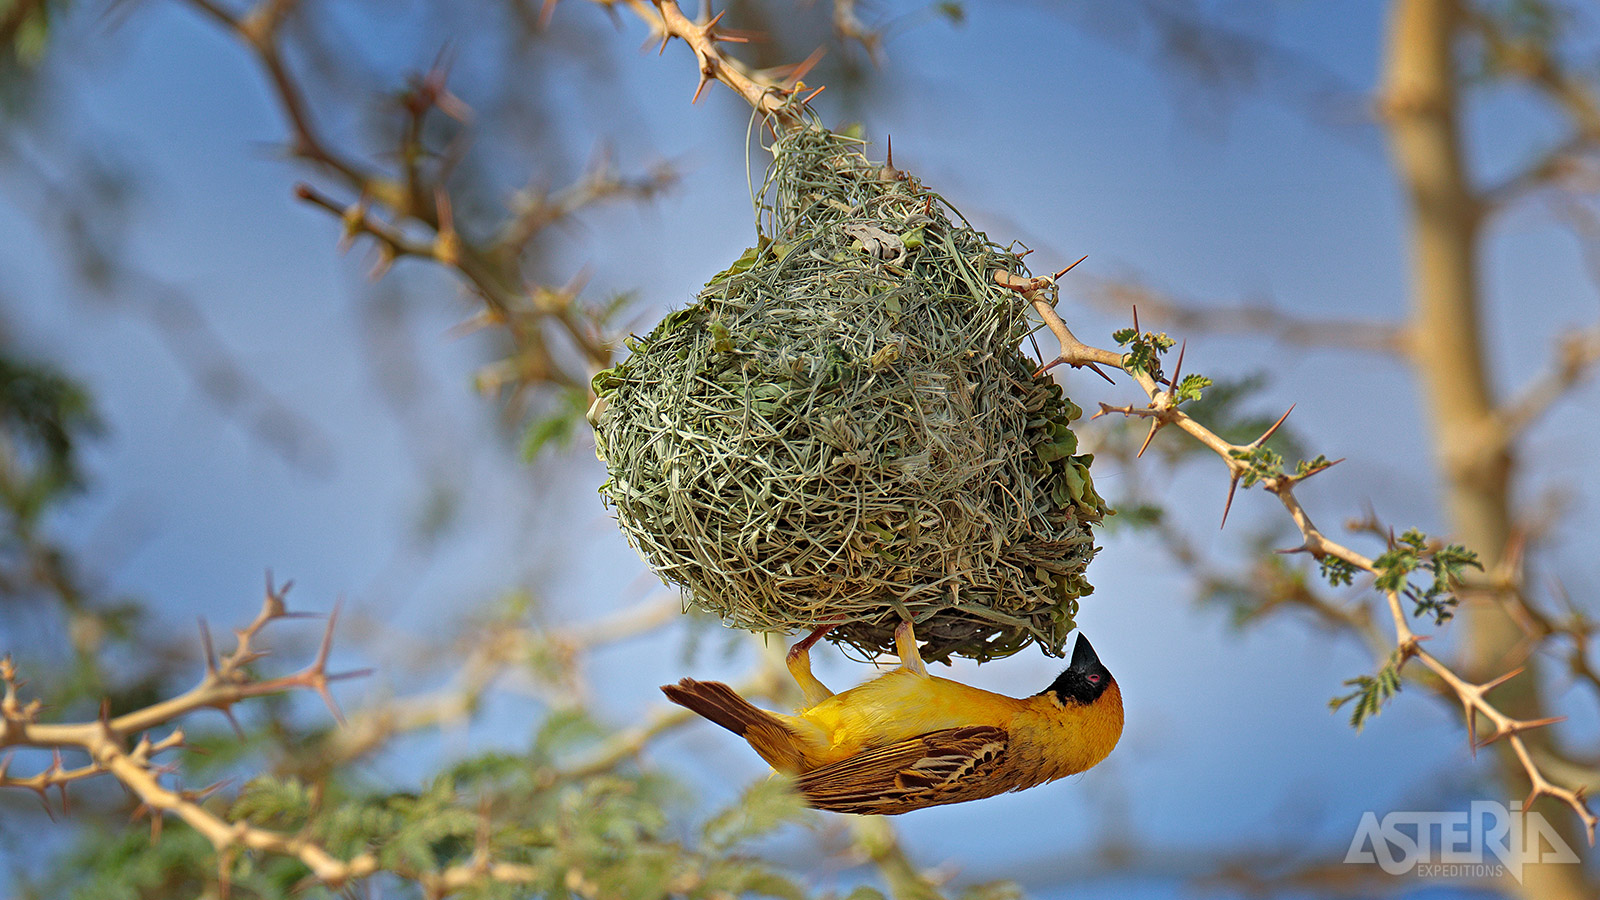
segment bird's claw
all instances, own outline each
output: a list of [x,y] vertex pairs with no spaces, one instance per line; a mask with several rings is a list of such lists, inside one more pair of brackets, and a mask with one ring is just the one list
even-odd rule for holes
[[908,619],[902,621],[895,631],[896,650],[901,662],[901,667],[919,675],[928,675],[927,670],[918,650],[912,621]]

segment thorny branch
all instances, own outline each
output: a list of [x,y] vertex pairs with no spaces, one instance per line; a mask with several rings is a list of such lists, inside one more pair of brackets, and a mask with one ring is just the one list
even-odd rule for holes
[[[424,145],[424,122],[438,112],[463,125],[470,119],[468,108],[447,89],[447,68],[442,62],[414,81],[398,100],[406,122],[395,156],[400,160],[394,171],[364,162],[335,147],[318,125],[308,92],[285,59],[281,36],[285,21],[295,12],[296,0],[260,0],[243,12],[234,12],[219,0],[183,0],[238,38],[254,57],[286,121],[291,155],[315,168],[351,201],[309,184],[297,187],[297,197],[340,218],[346,247],[358,237],[371,238],[377,249],[376,278],[398,259],[412,257],[431,260],[455,271],[484,305],[470,327],[495,326],[507,331],[516,353],[479,384],[490,389],[509,385],[515,392],[546,385],[583,390],[592,372],[609,365],[613,345],[601,335],[596,316],[578,302],[576,286],[551,289],[528,278],[523,271],[525,248],[544,228],[584,207],[619,197],[649,198],[671,184],[673,173],[660,168],[637,180],[620,177],[602,158],[577,185],[548,195],[524,194],[507,220],[486,239],[476,240],[459,229],[448,184],[460,155],[452,148],[439,153]],[[577,350],[585,372],[567,371],[546,333],[549,324]],[[712,32],[707,26],[696,31],[704,37]]]
[[[385,869],[417,882],[431,896],[443,896],[483,880],[526,883],[538,877],[534,867],[494,862],[484,856],[434,872],[384,866],[371,851],[342,860],[304,835],[281,832],[223,818],[201,803],[215,787],[195,791],[166,785],[162,778],[177,767],[152,762],[157,755],[186,747],[184,732],[178,727],[157,740],[149,732],[199,709],[216,709],[231,717],[231,708],[243,699],[306,689],[319,694],[337,719],[344,719],[327,688],[332,681],[364,675],[365,671],[334,673],[327,671],[336,616],[330,616],[315,659],[299,672],[278,678],[257,679],[248,668],[265,654],[256,641],[265,627],[274,621],[306,616],[288,609],[284,599],[288,586],[278,589],[269,583],[261,610],[251,624],[235,631],[235,649],[219,657],[214,651],[209,633],[201,626],[206,670],[197,686],[176,697],[115,717],[105,707],[97,721],[66,724],[40,723],[41,700],[22,701],[18,692],[24,684],[9,656],[0,661],[0,680],[5,686],[0,715],[0,747],[48,748],[52,753],[51,766],[31,776],[9,775],[10,756],[0,766],[0,786],[32,790],[48,805],[48,790],[57,789],[65,808],[67,784],[107,773],[131,791],[152,819],[152,829],[158,834],[162,816],[175,815],[207,839],[219,854],[225,885],[227,860],[241,849],[294,857],[307,866],[317,881],[334,888]],[[61,751],[86,753],[89,763],[73,768],[64,767]]]
[[336,717],[342,718],[328,688],[331,681],[367,674],[360,672],[329,674],[327,667],[336,615],[331,616],[315,661],[295,674],[264,680],[254,678],[247,667],[265,654],[253,644],[261,631],[272,621],[308,616],[288,610],[284,600],[287,588],[273,588],[269,583],[261,611],[247,627],[235,631],[236,649],[220,658],[213,652],[210,634],[202,622],[201,638],[205,648],[205,672],[199,683],[184,694],[112,718],[107,710],[98,721],[69,724],[48,724],[37,721],[43,705],[36,699],[23,704],[17,692],[22,683],[9,657],[0,662],[0,677],[5,681],[5,696],[0,702],[0,747],[87,748],[109,741],[117,743],[200,709],[214,709],[231,718],[231,708],[241,700],[300,689],[312,690],[319,694]]
[[[1099,415],[1109,413],[1151,419],[1151,435],[1164,426],[1175,426],[1217,454],[1226,464],[1230,478],[1228,505],[1240,480],[1250,472],[1249,458],[1283,422],[1282,417],[1258,439],[1242,446],[1228,442],[1180,409],[1175,394],[1176,374],[1164,383],[1144,369],[1126,365],[1122,354],[1089,346],[1078,339],[1055,310],[1056,283],[1053,277],[1025,278],[1001,270],[992,274],[996,282],[1020,293],[1034,306],[1061,345],[1057,357],[1041,367],[1041,372],[1062,363],[1075,367],[1113,367],[1125,370],[1151,398],[1148,407],[1115,407],[1102,403]],[[1462,705],[1474,749],[1503,738],[1510,744],[1532,786],[1524,808],[1541,796],[1549,796],[1569,806],[1584,824],[1591,846],[1595,840],[1597,817],[1587,806],[1582,788],[1571,789],[1552,782],[1533,758],[1521,733],[1553,723],[1560,719],[1521,720],[1502,713],[1486,696],[1492,689],[1517,675],[1520,668],[1480,684],[1469,682],[1419,645],[1430,636],[1413,632],[1398,590],[1384,591],[1395,632],[1394,645],[1401,665],[1414,658],[1442,681]],[[1295,474],[1280,474],[1259,479],[1263,488],[1277,497],[1299,530],[1303,543],[1289,552],[1305,552],[1320,560],[1333,557],[1369,574],[1379,574],[1373,560],[1324,536],[1294,493],[1296,485],[1333,465],[1329,463]],[[1492,725],[1491,733],[1480,743],[1475,726],[1479,715]]]
[[[463,330],[496,326],[511,336],[514,355],[484,368],[477,385],[488,392],[508,388],[513,398],[542,385],[583,392],[592,373],[610,365],[614,344],[602,331],[602,317],[579,301],[582,274],[564,287],[547,286],[527,277],[522,269],[528,246],[545,228],[585,207],[620,196],[647,199],[671,184],[674,174],[661,167],[639,179],[621,178],[602,157],[578,183],[556,192],[527,191],[517,198],[508,217],[479,240],[463,232],[454,218],[449,182],[460,155],[455,148],[436,153],[424,144],[424,121],[437,112],[466,125],[470,111],[447,87],[448,68],[442,62],[415,80],[398,101],[406,120],[395,156],[401,163],[388,168],[372,165],[337,148],[318,125],[309,93],[286,60],[281,38],[285,23],[296,11],[298,0],[260,0],[238,12],[223,0],[182,0],[238,38],[256,60],[287,124],[290,152],[340,188],[333,192],[306,183],[296,188],[297,197],[340,218],[346,248],[357,238],[370,238],[378,253],[372,276],[382,276],[397,259],[428,259],[455,271],[484,306]],[[681,39],[694,54],[700,75],[695,98],[714,80],[727,85],[781,129],[800,125],[807,99],[801,79],[820,58],[820,50],[796,66],[757,72],[721,52],[719,44],[748,39],[719,26],[720,16],[691,20],[673,0],[596,0],[610,11],[621,5],[644,22],[663,50],[673,38]],[[837,5],[834,19],[842,36],[876,46],[848,3]],[[577,352],[582,371],[578,371],[551,342],[558,335]],[[547,0],[540,17],[547,21],[556,4]]]
[[659,39],[662,52],[673,37],[688,45],[695,56],[699,71],[699,81],[693,96],[695,101],[712,81],[719,81],[741,96],[752,108],[785,128],[798,127],[802,122],[799,111],[815,92],[803,99],[795,97],[804,85],[799,81],[820,57],[820,53],[790,69],[781,83],[769,72],[752,72],[737,60],[723,54],[716,45],[722,42],[744,42],[746,38],[717,28],[723,13],[701,20],[690,20],[673,0],[652,0],[654,10],[639,0],[629,0],[625,4],[651,28],[652,40]]

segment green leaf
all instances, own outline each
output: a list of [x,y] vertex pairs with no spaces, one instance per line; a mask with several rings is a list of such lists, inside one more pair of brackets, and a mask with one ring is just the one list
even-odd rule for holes
[[1245,462],[1247,466],[1241,476],[1240,485],[1248,489],[1258,483],[1283,476],[1283,457],[1275,451],[1264,445],[1244,450],[1229,451],[1232,458]]
[[1319,561],[1321,574],[1333,587],[1352,585],[1354,575],[1358,570],[1356,566],[1342,559],[1325,554]]
[[1186,402],[1199,402],[1202,398],[1202,391],[1213,384],[1210,378],[1196,373],[1182,377],[1178,384],[1173,390],[1173,394],[1179,404]]
[[1350,723],[1358,732],[1362,730],[1367,719],[1378,714],[1385,703],[1401,690],[1401,685],[1398,667],[1398,653],[1391,655],[1382,667],[1372,676],[1362,675],[1343,683],[1356,689],[1350,693],[1329,700],[1330,711],[1336,711],[1347,704],[1353,703]]
[[708,282],[708,286],[728,280],[747,271],[757,263],[766,248],[763,244],[756,247],[748,248],[730,266],[714,275]]

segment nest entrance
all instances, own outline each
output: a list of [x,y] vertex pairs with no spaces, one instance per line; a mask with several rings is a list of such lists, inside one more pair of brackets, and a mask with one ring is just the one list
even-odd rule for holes
[[994,270],[1026,274],[1020,256],[991,242],[913,177],[866,160],[856,139],[811,126],[779,137],[762,195],[769,198],[755,247],[710,281],[690,306],[667,316],[622,364],[595,377],[597,444],[611,476],[601,488],[626,535],[662,577],[683,587],[686,601],[750,631],[787,631],[840,622],[828,638],[872,654],[891,650],[897,622],[912,618],[928,659],[1005,657],[1033,643],[1057,657],[1074,625],[1077,598],[1093,590],[1082,574],[1095,549],[1089,526],[1106,512],[1069,424],[1081,413],[1019,350],[1030,329],[1023,298],[993,283]]

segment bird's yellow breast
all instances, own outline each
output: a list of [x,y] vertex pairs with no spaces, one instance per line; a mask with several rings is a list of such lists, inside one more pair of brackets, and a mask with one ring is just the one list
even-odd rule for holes
[[825,738],[812,765],[823,765],[845,759],[865,749],[903,741],[937,730],[975,725],[1004,726],[1025,706],[1025,702],[942,678],[897,669],[799,712],[796,718],[816,727]]

